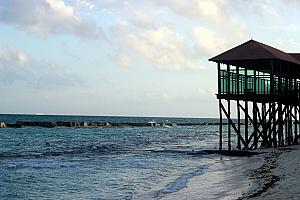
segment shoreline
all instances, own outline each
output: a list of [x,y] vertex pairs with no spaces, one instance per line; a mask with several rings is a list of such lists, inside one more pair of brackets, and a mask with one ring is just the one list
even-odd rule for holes
[[253,200],[260,199],[288,199],[286,198],[295,199],[300,198],[300,187],[299,183],[300,177],[300,170],[299,172],[300,162],[299,158],[300,156],[300,145],[295,145],[291,146],[282,147],[277,149],[262,149],[262,151],[266,151],[263,156],[264,156],[264,160],[262,166],[256,169],[252,170],[248,174],[248,179],[254,183],[249,188],[248,192],[242,194],[238,199],[239,200],[249,199]]

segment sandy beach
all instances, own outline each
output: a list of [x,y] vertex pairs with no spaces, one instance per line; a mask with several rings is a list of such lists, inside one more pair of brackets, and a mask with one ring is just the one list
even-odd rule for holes
[[267,153],[264,154],[264,164],[257,169],[253,170],[249,173],[249,179],[254,182],[248,193],[244,194],[240,199],[268,199],[272,200],[277,199],[300,199],[300,186],[299,182],[300,178],[300,170],[299,172],[300,162],[299,158],[300,154],[300,145],[293,146],[285,147],[277,149],[261,150]]

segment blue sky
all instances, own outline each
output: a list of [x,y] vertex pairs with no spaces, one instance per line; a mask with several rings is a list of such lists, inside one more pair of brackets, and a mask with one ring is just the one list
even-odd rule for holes
[[126,0],[3,0],[0,3],[0,67],[1,113],[33,113],[56,114],[107,115],[198,117],[217,117],[218,108],[215,95],[217,81],[215,64],[208,62],[209,58],[252,38],[288,52],[300,52],[300,31],[299,14],[300,5],[299,1],[269,0],[256,0],[250,1],[234,0]]

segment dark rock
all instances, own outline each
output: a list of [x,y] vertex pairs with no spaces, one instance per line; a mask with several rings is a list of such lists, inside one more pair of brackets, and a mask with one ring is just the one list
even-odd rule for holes
[[6,124],[6,127],[11,128],[22,128],[22,125],[20,124],[14,123],[16,124]]
[[97,122],[97,126],[102,127],[106,126],[105,125],[105,123],[103,122]]
[[98,126],[96,122],[91,122],[87,124],[92,127],[97,127]]
[[28,121],[19,121],[15,123],[17,124],[21,124],[23,126],[36,126],[36,122]]
[[126,123],[126,125],[131,126],[140,127],[147,126],[147,123]]
[[80,122],[71,122],[71,126],[74,127],[80,127]]
[[36,122],[36,125],[41,127],[52,128],[57,126],[58,125],[54,122]]
[[177,124],[175,123],[165,123],[169,126],[177,126]]
[[112,127],[123,127],[124,125],[125,124],[119,123],[110,123]]
[[62,126],[71,127],[72,125],[72,123],[70,122],[66,122],[58,121],[60,122],[56,122],[57,126]]
[[149,122],[145,125],[148,126],[156,126],[158,124],[155,122]]

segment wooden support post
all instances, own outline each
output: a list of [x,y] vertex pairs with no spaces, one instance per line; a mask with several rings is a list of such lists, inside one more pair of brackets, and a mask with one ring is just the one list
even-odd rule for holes
[[[257,104],[254,100],[253,105],[253,120],[254,134],[253,132],[254,136],[254,148],[257,149],[258,141],[258,131],[257,116]],[[254,93],[255,95],[257,90],[256,85],[256,72],[254,69],[254,79],[253,83]]]
[[272,118],[273,120],[272,113],[273,115],[272,107],[272,103],[269,103],[269,110],[270,110],[269,114],[268,129],[268,141],[267,146],[270,147],[272,146]]
[[[248,122],[249,124],[248,119],[248,101],[245,101],[245,112],[244,110],[245,116],[245,123],[244,127],[245,131],[245,136],[244,134],[246,145],[245,143],[244,149],[249,149],[249,145],[248,130]],[[245,68],[245,88],[244,88],[246,92],[248,89],[248,81],[247,68]]]
[[[299,108],[297,109],[298,115],[298,124],[296,124],[300,126],[300,108],[299,106],[295,106]],[[298,134],[297,137],[295,139],[295,143],[298,144],[299,136]],[[299,133],[300,131],[300,127],[299,128]]]
[[244,127],[245,131],[245,137],[244,135],[245,139],[245,143],[246,143],[244,147],[244,149],[249,149],[249,144],[248,129],[248,122],[249,124],[248,119],[248,101],[245,101],[245,123]]
[[298,131],[297,128],[298,124],[297,126],[298,122],[298,120],[297,115],[298,117],[296,106],[294,106],[294,113],[295,117],[294,122],[294,132],[295,136],[294,134],[294,139],[293,143],[296,144],[297,144],[298,133],[296,132]]
[[[238,125],[237,130],[238,130],[237,137],[237,149],[240,150],[241,150],[241,127],[240,112],[239,100],[237,100],[237,127]],[[239,79],[240,81],[239,70],[239,66],[236,66],[237,80],[237,94],[240,94],[240,84]]]
[[273,145],[276,149],[277,145],[277,137],[276,124],[277,126],[276,119],[276,104],[274,101],[272,104],[272,113],[273,121],[272,119],[273,123],[273,127],[272,129],[273,135],[273,139],[272,137],[273,141]]
[[266,103],[262,103],[261,111],[262,117],[262,122],[261,122],[263,126],[263,131],[262,129],[263,133],[262,143],[261,145],[262,147],[266,147],[267,145],[267,125],[266,120],[267,122],[266,118],[267,120],[266,111]]
[[231,116],[230,112],[231,114],[230,101],[231,100],[227,100],[227,104],[228,108],[227,111],[228,109],[228,117],[227,115],[228,119],[228,129],[227,127],[228,133],[228,150],[231,150],[231,126],[230,124]]
[[238,129],[237,127],[238,132],[237,137],[238,135],[237,140],[237,149],[240,150],[241,150],[241,124],[240,115],[240,111],[239,100],[237,100],[237,121]]
[[288,119],[289,121],[288,116],[288,105],[285,105],[285,145],[288,144]]
[[257,149],[258,141],[258,131],[257,116],[257,106],[256,102],[253,102],[253,121],[254,133],[253,131],[254,137],[254,149]]
[[[228,150],[231,150],[231,128],[229,120],[231,119],[231,109],[230,104],[231,106],[230,100],[227,100],[227,104],[228,108],[227,106],[228,116],[227,115],[228,123],[228,129],[227,127],[228,135]],[[231,65],[227,64],[227,94],[230,95],[231,93],[230,89],[231,90],[230,86],[231,82],[230,71],[230,66]]]
[[[279,146],[283,146],[284,145],[283,136],[283,128],[284,124],[283,119],[283,114],[282,100],[280,96],[280,99],[278,103],[278,140]],[[279,70],[278,85],[278,91],[279,95],[282,95],[283,90],[282,87],[282,66],[280,62]]]
[[[234,123],[231,118],[229,118],[229,115],[223,105],[221,103],[221,108],[226,117],[229,119],[229,124],[230,122],[231,127],[235,130],[236,134],[239,134],[239,133]],[[245,145],[245,142],[241,136],[240,134],[241,142]]]
[[276,132],[276,121],[275,104],[274,100],[275,86],[275,82],[274,69],[274,65],[273,61],[270,62],[271,66],[270,81],[270,96],[272,103],[269,104],[270,108],[271,108],[271,112],[269,116],[269,118],[271,121],[270,126],[269,141],[269,145],[272,146],[272,142],[274,147],[277,147]]
[[290,107],[290,122],[289,120],[290,126],[290,145],[294,144],[293,143],[293,115],[292,114],[293,108],[292,104]]
[[222,148],[222,129],[223,125],[222,114],[222,102],[220,98],[219,100],[219,108],[220,120],[219,125],[220,123],[219,128],[219,149],[221,152]]
[[290,115],[291,110],[290,107],[292,106],[288,105],[287,113],[288,117],[288,138],[287,139],[288,145],[291,145],[291,113]]
[[283,117],[283,113],[284,115],[282,108],[283,110],[282,105],[281,103],[278,103],[278,134],[279,146],[284,146],[283,135],[283,124],[284,126]]
[[[220,123],[219,128],[219,149],[221,152],[222,148],[222,129],[223,125],[222,114],[222,101],[223,100],[219,99],[219,114],[220,120],[219,125]],[[220,63],[217,63],[218,77],[218,93],[220,96],[221,92],[221,70]]]
[[217,67],[218,77],[218,94],[221,94],[221,68],[220,63],[217,63]]

